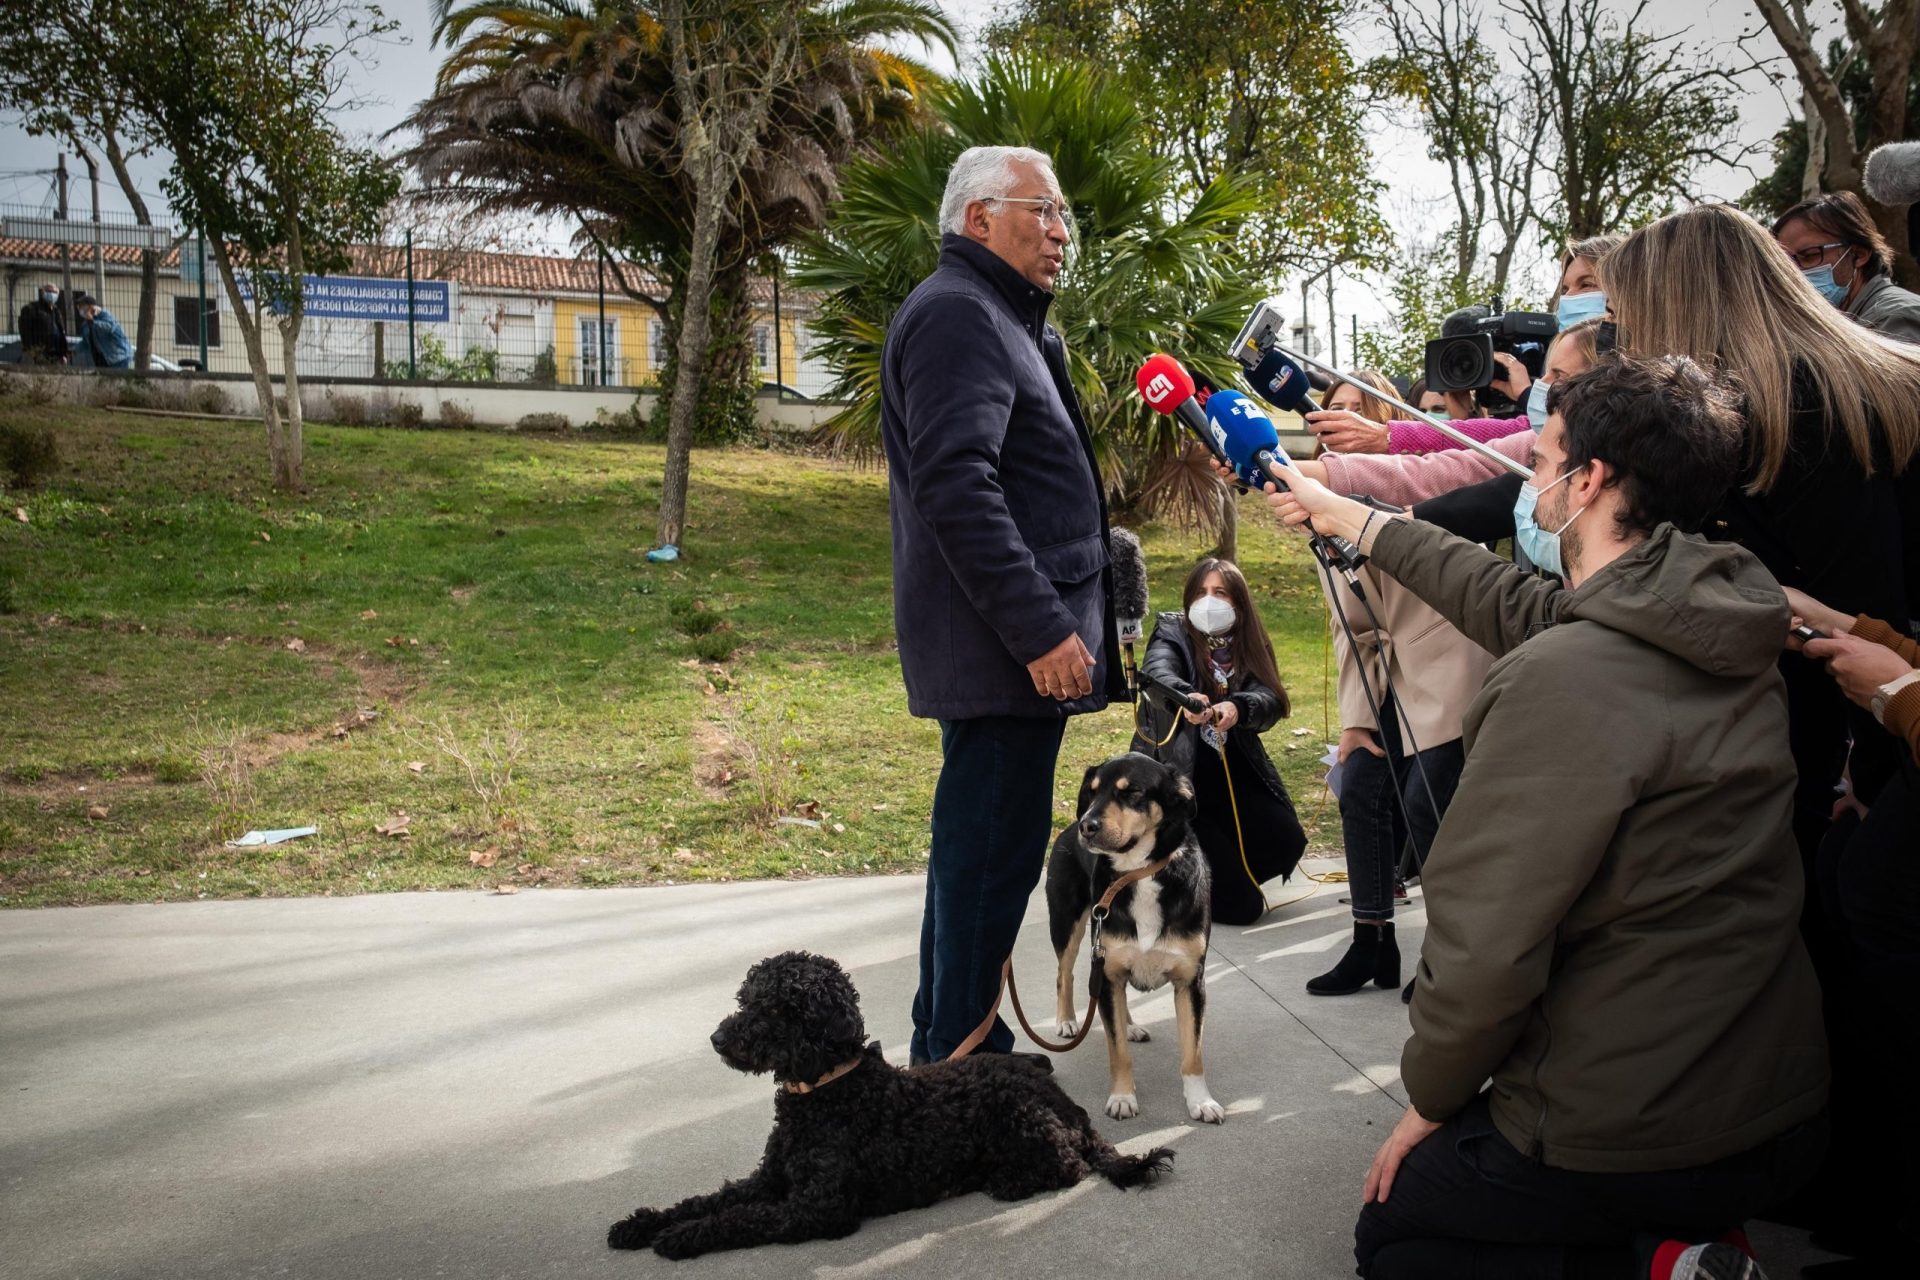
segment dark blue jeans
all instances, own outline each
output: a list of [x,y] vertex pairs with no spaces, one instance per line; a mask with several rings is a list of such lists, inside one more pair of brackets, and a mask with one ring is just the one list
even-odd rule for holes
[[1382,729],[1374,733],[1375,742],[1387,751],[1385,759],[1357,749],[1345,761],[1339,804],[1354,918],[1361,920],[1387,921],[1393,918],[1395,872],[1400,853],[1411,833],[1420,862],[1424,861],[1465,766],[1462,740],[1427,746],[1411,759],[1403,754],[1395,709],[1389,704],[1384,710]]
[[1828,1129],[1824,1115],[1752,1150],[1699,1167],[1640,1173],[1581,1173],[1547,1166],[1522,1154],[1494,1127],[1484,1093],[1406,1155],[1385,1202],[1363,1206],[1356,1228],[1358,1275],[1374,1280],[1563,1280],[1644,1275],[1654,1247],[1662,1239],[1709,1242],[1781,1202],[1809,1177],[1825,1149]]
[[[933,803],[931,849],[920,948],[920,983],[913,1005],[912,1057],[931,1061],[945,1058],[984,1019],[997,991],[1001,964],[1011,952],[1031,894],[1040,879],[1051,834],[1054,771],[1065,725],[1064,718],[987,717],[941,723],[943,763]],[[982,1049],[1006,1053],[1013,1045],[1012,1031],[998,1018]]]

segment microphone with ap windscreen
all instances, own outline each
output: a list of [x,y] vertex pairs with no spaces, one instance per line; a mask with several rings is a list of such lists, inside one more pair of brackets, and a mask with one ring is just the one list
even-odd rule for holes
[[1109,551],[1112,570],[1113,600],[1130,701],[1138,696],[1139,683],[1134,647],[1143,638],[1145,618],[1149,608],[1148,575],[1143,550],[1137,536],[1127,529],[1115,527],[1109,531]]
[[1920,254],[1920,141],[1903,141],[1883,145],[1869,154],[1864,165],[1863,184],[1867,194],[1876,202],[1885,206],[1907,206],[1909,253]]

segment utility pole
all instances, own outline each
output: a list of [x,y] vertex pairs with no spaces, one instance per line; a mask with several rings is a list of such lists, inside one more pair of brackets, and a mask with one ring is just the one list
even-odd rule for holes
[[196,232],[196,251],[199,318],[197,326],[200,366],[202,374],[210,372],[208,346],[208,299],[206,242],[203,229]]
[[[75,323],[72,296],[71,250],[69,245],[63,242],[60,247],[62,270],[62,304],[65,330],[69,335],[74,331]],[[56,195],[57,203],[56,218],[62,221],[68,220],[68,171],[64,152],[59,152],[57,159],[57,190]]]
[[415,283],[412,227],[406,230],[405,254],[407,293],[408,381],[416,380],[417,376],[415,326]]
[[101,231],[99,166],[91,151],[83,151],[82,155],[86,162],[89,172],[91,195],[91,219],[94,225],[94,279],[93,294],[96,301],[104,306],[104,260]]
[[1328,324],[1329,364],[1339,369],[1338,339],[1334,305],[1334,266],[1330,263],[1326,275],[1326,292],[1328,311]]
[[606,335],[605,248],[600,246],[597,262],[598,323],[596,346],[596,384],[603,386],[608,385],[607,367],[608,347]]

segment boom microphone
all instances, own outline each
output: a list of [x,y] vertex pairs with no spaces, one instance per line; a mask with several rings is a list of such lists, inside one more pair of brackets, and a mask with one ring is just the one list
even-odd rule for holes
[[1868,195],[1882,205],[1894,206],[1920,203],[1920,141],[1907,141],[1886,144],[1876,149],[1867,157],[1863,175],[1863,184]]

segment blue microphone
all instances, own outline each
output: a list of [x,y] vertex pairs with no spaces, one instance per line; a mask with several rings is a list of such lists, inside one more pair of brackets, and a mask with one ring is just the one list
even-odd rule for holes
[[1305,372],[1292,360],[1276,348],[1266,351],[1257,365],[1247,372],[1246,377],[1257,394],[1268,403],[1281,410],[1303,414],[1319,408],[1310,398],[1311,385]]
[[[1211,395],[1205,409],[1210,434],[1220,450],[1239,473],[1240,479],[1258,492],[1268,481],[1289,488],[1285,473],[1293,464],[1280,444],[1274,423],[1251,398],[1233,390],[1220,390]],[[1366,559],[1352,544],[1337,536],[1312,534],[1312,539],[1324,547],[1330,557],[1338,562],[1351,580]],[[1295,372],[1304,387],[1305,377],[1288,361],[1281,357]]]
[[1270,481],[1284,483],[1268,469],[1290,464],[1279,444],[1277,430],[1269,417],[1247,396],[1232,390],[1219,390],[1209,397],[1205,409],[1209,433],[1219,451],[1237,471],[1242,482],[1257,490]]

